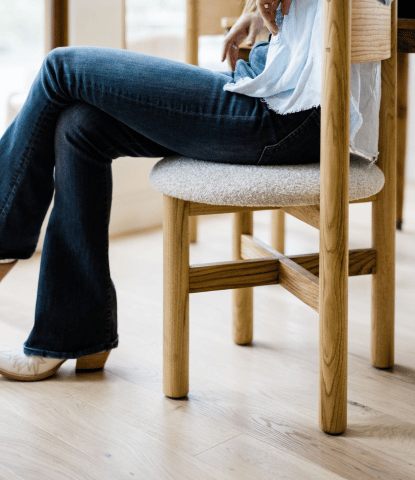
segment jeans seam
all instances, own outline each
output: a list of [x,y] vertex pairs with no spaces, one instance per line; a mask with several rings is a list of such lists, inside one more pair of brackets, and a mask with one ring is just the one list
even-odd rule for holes
[[141,146],[143,144],[139,142],[128,142],[130,143],[126,143],[114,145],[101,152],[101,155],[105,155],[112,150],[121,147],[125,147],[133,145],[137,145]]
[[277,144],[264,147],[264,149],[256,165],[260,165],[263,156],[266,151],[270,151],[270,149],[274,149],[277,150],[277,149],[282,143],[292,139],[294,139],[301,133],[300,131],[305,125],[310,120],[312,120],[314,115],[318,110],[316,109],[292,132],[287,136],[280,140]]
[[109,210],[109,202],[108,193],[109,189],[108,182],[108,168],[112,168],[107,166],[104,172],[105,194],[104,225],[105,223],[106,238],[105,243],[106,241],[105,250],[106,248],[107,270],[107,309],[105,321],[105,326],[106,334],[105,338],[108,343],[111,339],[112,321],[112,289],[110,272],[109,263],[109,241],[108,236]]
[[[105,94],[106,95],[112,95],[116,98],[121,98],[125,100],[132,100],[136,101],[139,105],[143,107],[154,108],[171,111],[177,113],[184,115],[193,116],[198,116],[211,117],[231,119],[245,119],[247,120],[263,118],[263,115],[247,116],[225,115],[210,114],[199,112],[188,112],[167,106],[163,106],[152,103],[142,101],[131,96],[127,96],[99,87],[100,86],[87,85],[81,81],[79,83],[79,88],[82,89],[86,87]],[[80,100],[85,101],[81,98]],[[69,78],[71,76],[67,75]]]
[[38,122],[31,138],[27,146],[22,155],[22,158],[18,168],[17,169],[16,177],[11,185],[10,193],[6,198],[4,204],[0,209],[0,221],[3,220],[7,213],[6,210],[7,206],[11,204],[11,199],[20,179],[23,174],[28,163],[28,158],[33,148],[34,142],[44,118],[47,113],[52,105],[57,94],[55,92],[55,95],[45,109],[41,117]]

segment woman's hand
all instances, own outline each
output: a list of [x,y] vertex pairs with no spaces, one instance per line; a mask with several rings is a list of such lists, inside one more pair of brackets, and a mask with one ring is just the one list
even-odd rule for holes
[[242,14],[226,36],[223,42],[222,55],[222,63],[226,58],[230,67],[233,71],[235,69],[236,61],[238,60],[239,48],[240,43],[246,38],[246,45],[254,45],[256,37],[261,30],[264,22],[262,16],[257,12],[251,12]]
[[269,31],[274,35],[278,35],[278,27],[275,21],[276,16],[276,12],[281,2],[281,11],[284,15],[288,15],[292,0],[256,0],[257,7],[264,20],[264,22]]

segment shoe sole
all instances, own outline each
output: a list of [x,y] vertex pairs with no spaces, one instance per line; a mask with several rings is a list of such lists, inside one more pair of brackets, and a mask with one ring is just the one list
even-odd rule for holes
[[20,375],[11,373],[0,369],[0,374],[10,379],[22,381],[36,381],[44,379],[49,377],[56,373],[57,371],[66,360],[61,361],[57,366],[50,370],[41,374],[35,375]]
[[[78,358],[76,365],[76,371],[87,371],[96,370],[104,368],[107,359],[111,351],[105,351]],[[62,365],[66,360],[65,359],[52,369],[45,372],[41,374],[35,375],[20,375],[5,371],[0,368],[0,374],[8,378],[13,380],[26,381],[37,381],[45,379],[55,374]]]

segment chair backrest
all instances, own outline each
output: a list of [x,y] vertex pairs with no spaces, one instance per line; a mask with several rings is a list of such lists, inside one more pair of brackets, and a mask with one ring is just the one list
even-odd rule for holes
[[[352,0],[352,24],[351,37],[352,63],[361,63],[386,59],[390,57],[391,39],[390,20],[391,8],[383,5],[376,0]],[[211,35],[224,33],[221,24],[221,17],[235,17],[241,14],[245,4],[245,0],[187,0],[187,37],[186,58],[188,63],[197,64],[198,39],[199,35]]]
[[391,45],[391,6],[386,7],[376,0],[352,0],[351,29],[351,63],[360,63],[383,60],[390,57]]

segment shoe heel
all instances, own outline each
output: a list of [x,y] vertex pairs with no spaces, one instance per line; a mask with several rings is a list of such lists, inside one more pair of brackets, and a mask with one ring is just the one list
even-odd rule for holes
[[76,370],[87,370],[102,369],[104,366],[111,351],[104,351],[98,353],[78,358],[76,364]]
[[0,264],[0,283],[3,279],[17,263],[17,260],[10,263]]

